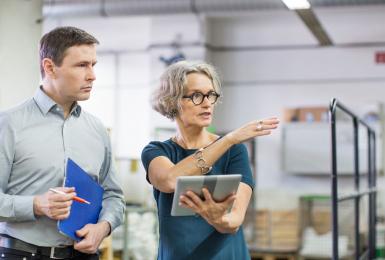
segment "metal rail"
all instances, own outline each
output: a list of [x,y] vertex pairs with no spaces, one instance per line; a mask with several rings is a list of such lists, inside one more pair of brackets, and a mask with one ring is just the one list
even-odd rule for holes
[[[376,151],[375,147],[376,137],[375,131],[366,123],[345,106],[336,99],[332,98],[330,105],[331,144],[332,142],[331,151],[331,182],[332,204],[332,216],[333,260],[339,260],[338,243],[339,230],[338,227],[338,203],[348,200],[354,200],[354,223],[355,245],[355,259],[375,259],[376,237],[376,198],[377,194],[376,183]],[[354,143],[354,188],[355,192],[351,194],[342,196],[338,196],[337,141],[337,136],[336,132],[337,126],[336,113],[338,109],[348,115],[352,120],[353,125]],[[359,149],[359,127],[363,126],[367,130],[368,142],[368,172],[367,176],[368,188],[367,190],[360,191]],[[360,207],[360,199],[366,196],[369,198],[368,239],[368,249],[362,252],[360,242],[360,221],[359,217]]]

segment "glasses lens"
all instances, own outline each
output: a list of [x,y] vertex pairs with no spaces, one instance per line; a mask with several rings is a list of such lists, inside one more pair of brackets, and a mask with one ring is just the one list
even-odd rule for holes
[[202,103],[203,101],[204,96],[203,95],[202,93],[197,92],[192,95],[192,100],[194,104],[198,105]]
[[213,104],[217,101],[218,97],[218,94],[215,92],[210,92],[208,95],[208,100]]

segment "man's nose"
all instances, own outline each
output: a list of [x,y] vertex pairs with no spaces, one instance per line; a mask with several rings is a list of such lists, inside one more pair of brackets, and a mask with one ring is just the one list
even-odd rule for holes
[[93,66],[92,68],[89,69],[87,75],[87,80],[91,80],[92,81],[96,80],[96,77]]

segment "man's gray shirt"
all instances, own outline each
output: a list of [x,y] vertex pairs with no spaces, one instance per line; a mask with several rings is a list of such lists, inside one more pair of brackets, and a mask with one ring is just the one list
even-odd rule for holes
[[39,246],[51,246],[68,245],[74,242],[57,231],[57,222],[45,216],[34,216],[33,201],[34,196],[47,192],[49,188],[63,186],[66,158],[71,158],[96,180],[101,184],[105,191],[99,221],[105,220],[110,223],[112,230],[122,222],[125,205],[122,191],[118,183],[116,171],[113,166],[110,143],[107,131],[98,119],[82,110],[76,103],[66,120],[61,108],[39,88],[34,97],[22,104],[10,110],[0,113],[0,232]]

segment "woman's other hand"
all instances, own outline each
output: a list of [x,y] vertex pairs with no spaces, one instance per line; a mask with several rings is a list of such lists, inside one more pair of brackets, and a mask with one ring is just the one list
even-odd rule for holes
[[229,208],[231,207],[236,198],[235,194],[230,195],[220,202],[215,202],[212,197],[209,191],[205,188],[203,188],[202,191],[204,198],[203,200],[196,194],[194,192],[190,191],[180,197],[180,205],[184,207],[192,210],[203,218],[219,232],[224,233],[235,233],[239,227],[231,227],[230,223],[227,216]]
[[225,136],[232,144],[236,144],[241,143],[249,139],[260,136],[269,135],[274,128],[275,130],[278,126],[279,122],[278,118],[274,117],[273,118],[269,118],[261,120],[256,120],[252,121],[241,127],[231,132]]

